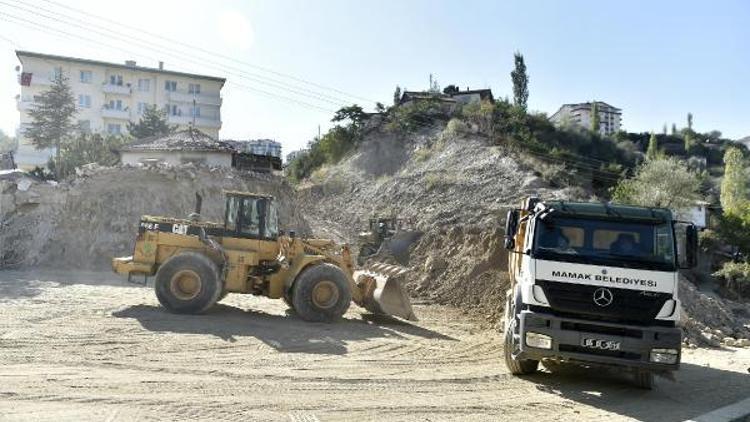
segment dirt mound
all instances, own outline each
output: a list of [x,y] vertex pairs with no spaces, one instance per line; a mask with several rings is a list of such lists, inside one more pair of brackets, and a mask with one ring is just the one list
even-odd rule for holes
[[746,339],[750,339],[750,306],[745,303],[735,302],[718,296],[712,293],[703,292],[698,289],[688,280],[681,278],[680,283],[680,297],[684,311],[683,316],[683,324],[686,341],[690,344],[705,346],[718,346],[722,344],[729,345],[750,346]]
[[456,305],[494,320],[502,310],[508,279],[505,270],[507,255],[502,246],[502,227],[507,210],[518,205],[526,196],[537,195],[546,198],[588,198],[588,193],[578,188],[554,189],[502,147],[489,145],[485,139],[471,134],[452,132],[449,125],[445,130],[433,129],[406,138],[376,131],[370,133],[355,154],[336,165],[321,169],[300,189],[299,196],[309,222],[316,233],[356,244],[356,233],[367,228],[367,221],[373,214],[410,218],[424,235],[416,244],[409,263],[408,287],[412,295],[432,302]]
[[298,233],[309,233],[309,228],[296,207],[294,191],[282,178],[261,174],[234,171],[229,169],[210,169],[190,166],[173,168],[104,168],[82,172],[79,176],[56,186],[35,182],[22,192],[16,182],[4,182],[0,211],[4,227],[0,240],[4,267],[26,267],[36,265],[46,267],[92,269],[108,269],[111,257],[130,254],[140,217],[144,215],[159,215],[184,217],[194,210],[195,192],[203,194],[202,216],[207,220],[222,221],[224,207],[223,190],[241,190],[274,195],[280,202],[280,217],[284,227],[296,229]]

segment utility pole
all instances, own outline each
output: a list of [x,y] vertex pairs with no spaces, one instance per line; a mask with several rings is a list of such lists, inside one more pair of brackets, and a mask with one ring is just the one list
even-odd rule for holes
[[192,128],[195,128],[196,112],[196,102],[195,93],[193,94],[192,107]]

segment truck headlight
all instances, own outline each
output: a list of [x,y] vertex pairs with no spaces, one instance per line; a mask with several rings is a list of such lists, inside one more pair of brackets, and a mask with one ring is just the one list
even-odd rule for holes
[[676,364],[679,356],[679,351],[676,349],[662,349],[658,348],[656,349],[652,349],[650,353],[650,361],[654,363],[667,364]]
[[538,333],[532,332],[527,332],[525,336],[525,342],[527,346],[535,348],[546,349],[552,349],[552,339],[550,336]]

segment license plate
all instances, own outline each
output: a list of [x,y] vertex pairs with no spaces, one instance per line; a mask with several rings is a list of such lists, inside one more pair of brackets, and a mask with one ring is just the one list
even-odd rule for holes
[[582,338],[581,343],[582,346],[588,348],[603,350],[617,351],[621,349],[620,348],[621,343],[618,341],[606,340],[602,339],[590,338]]

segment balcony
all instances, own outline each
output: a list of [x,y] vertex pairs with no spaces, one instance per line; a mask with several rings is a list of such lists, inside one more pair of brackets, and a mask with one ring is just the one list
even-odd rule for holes
[[117,119],[126,120],[130,120],[130,111],[127,107],[124,109],[116,109],[107,107],[103,107],[101,111],[102,117],[105,118]]
[[[202,117],[195,117],[195,128],[212,128],[217,129],[221,128],[222,121],[214,118]],[[168,122],[171,124],[185,125],[189,125],[193,124],[193,117],[188,115],[168,115]]]
[[131,86],[121,85],[104,84],[102,87],[103,92],[108,94],[127,95],[131,95]]
[[222,98],[217,95],[195,94],[185,92],[175,91],[169,91],[168,94],[168,101],[173,102],[188,103],[192,104],[192,103],[195,98],[196,103],[205,105],[222,106]]

